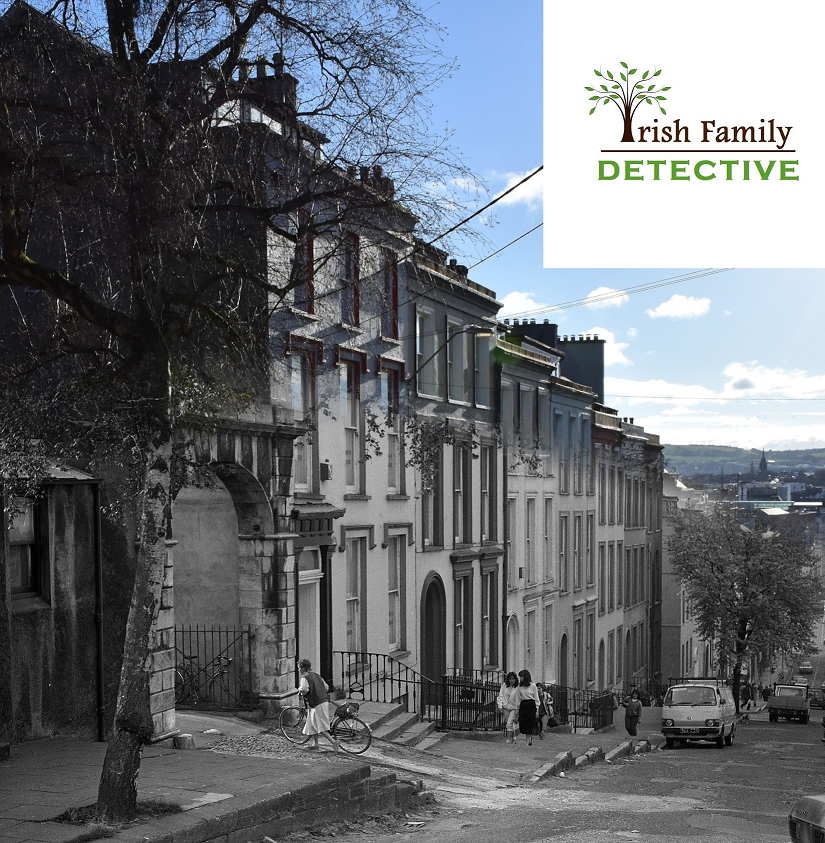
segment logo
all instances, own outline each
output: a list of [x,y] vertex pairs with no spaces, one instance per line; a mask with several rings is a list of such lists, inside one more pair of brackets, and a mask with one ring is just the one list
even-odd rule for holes
[[624,71],[618,73],[622,84],[616,82],[614,74],[608,69],[603,73],[598,70],[594,70],[595,75],[601,78],[606,78],[612,83],[609,88],[604,84],[599,84],[600,93],[590,86],[585,86],[585,90],[596,93],[588,99],[596,102],[588,114],[593,115],[599,105],[615,105],[622,117],[623,131],[621,142],[630,144],[635,140],[632,127],[634,116],[641,105],[656,105],[662,115],[667,113],[660,103],[668,99],[662,93],[670,90],[670,86],[657,87],[656,83],[646,84],[649,80],[659,76],[663,70],[656,70],[652,73],[647,69],[635,84],[631,77],[638,73],[636,68],[630,69],[627,63],[619,62]]
[[[614,107],[619,112],[622,128],[620,149],[600,149],[601,153],[631,155],[623,160],[604,158],[598,160],[597,181],[784,181],[799,182],[798,158],[785,157],[796,152],[791,146],[792,125],[784,125],[778,118],[761,116],[744,124],[729,122],[714,115],[691,124],[679,118],[660,122],[659,115],[642,125],[641,114],[649,115],[652,107],[662,116],[669,117],[663,105],[672,86],[662,86],[659,79],[662,69],[646,70],[642,73],[621,60],[618,76],[611,70],[594,70],[594,74],[602,80],[596,87],[584,86],[590,94],[591,117],[601,105],[611,112]],[[663,152],[677,152],[677,158],[663,157]]]

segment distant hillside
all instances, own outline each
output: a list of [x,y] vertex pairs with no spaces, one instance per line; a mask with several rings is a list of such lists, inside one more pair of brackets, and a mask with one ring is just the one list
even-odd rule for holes
[[[699,445],[664,445],[664,453],[667,466],[669,470],[684,476],[699,474],[708,474],[719,475],[722,471],[729,477],[738,473],[747,474],[753,469],[757,471],[762,452],[761,449],[744,449],[727,446]],[[799,471],[814,472],[825,469],[825,448],[775,451],[766,450],[770,474]]]

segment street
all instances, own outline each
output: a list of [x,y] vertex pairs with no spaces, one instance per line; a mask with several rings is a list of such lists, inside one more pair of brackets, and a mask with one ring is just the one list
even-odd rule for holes
[[336,840],[351,843],[368,838],[376,843],[417,835],[447,843],[481,843],[517,839],[521,843],[548,840],[570,843],[623,839],[642,841],[683,840],[695,843],[783,843],[788,840],[787,815],[800,796],[824,791],[825,746],[822,742],[821,714],[817,709],[808,725],[793,722],[768,723],[767,713],[754,714],[738,728],[733,746],[719,751],[713,744],[696,744],[648,753],[612,764],[602,763],[532,785],[490,780],[490,769],[476,769],[477,787],[468,775],[457,781],[451,776],[423,775],[436,800],[394,823],[380,822],[336,830]]

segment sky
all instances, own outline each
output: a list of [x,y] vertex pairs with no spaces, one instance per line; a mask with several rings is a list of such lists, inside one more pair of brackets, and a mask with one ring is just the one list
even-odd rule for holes
[[[750,270],[732,268],[670,267],[659,269],[543,269],[541,227],[477,266],[473,265],[542,223],[542,202],[564,202],[564,196],[553,194],[553,171],[543,171],[473,222],[487,240],[482,246],[456,246],[455,258],[470,268],[470,278],[494,290],[504,305],[499,316],[555,321],[561,334],[597,334],[606,340],[605,402],[670,444],[710,444],[775,449],[825,447],[825,365],[822,352],[825,311],[825,270]],[[446,28],[441,45],[444,54],[457,58],[459,69],[432,95],[435,126],[448,126],[463,160],[485,181],[489,195],[469,198],[467,212],[474,211],[542,164],[542,43],[543,9],[540,0],[526,0],[506,5],[490,0],[447,0],[424,7],[432,19]],[[592,250],[610,248],[603,220],[594,219]],[[636,228],[643,243],[643,220]]]

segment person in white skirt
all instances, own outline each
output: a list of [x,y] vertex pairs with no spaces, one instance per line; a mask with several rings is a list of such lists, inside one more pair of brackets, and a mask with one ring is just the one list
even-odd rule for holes
[[311,662],[307,659],[302,659],[299,663],[299,669],[301,677],[298,691],[300,696],[307,706],[307,719],[303,730],[304,734],[309,735],[314,739],[310,749],[317,749],[319,745],[319,735],[325,737],[333,747],[333,751],[337,754],[339,750],[339,742],[329,734],[330,721],[327,698],[329,688],[324,680],[316,673],[311,670]]

